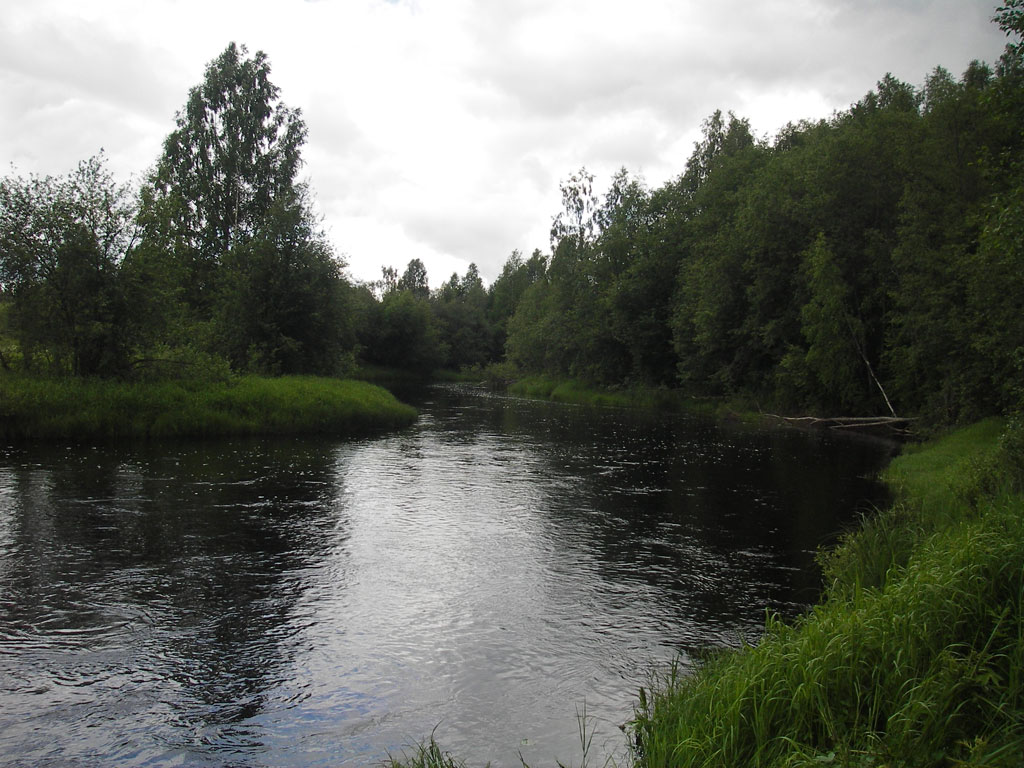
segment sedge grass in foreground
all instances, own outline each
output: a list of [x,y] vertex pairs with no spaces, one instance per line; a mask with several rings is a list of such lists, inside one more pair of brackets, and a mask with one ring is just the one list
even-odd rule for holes
[[389,391],[365,382],[312,377],[269,378],[249,376],[222,382],[122,382],[82,379],[43,379],[13,376],[0,378],[0,439],[33,439],[98,440],[102,439],[312,434],[352,435],[407,426],[415,419],[416,410],[399,402]]
[[1024,429],[1014,422],[999,441],[991,439],[998,426],[990,421],[896,460],[886,475],[900,495],[896,507],[851,535],[824,563],[828,590],[824,601],[792,627],[770,618],[758,646],[716,655],[691,676],[674,669],[649,694],[643,693],[633,726],[640,766],[795,766],[799,765],[1016,766],[1024,765],[1024,499],[1021,495]]

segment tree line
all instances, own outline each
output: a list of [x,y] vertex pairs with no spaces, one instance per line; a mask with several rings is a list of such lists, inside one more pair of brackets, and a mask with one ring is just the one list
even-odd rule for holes
[[180,369],[184,375],[230,368],[276,373],[331,372],[351,342],[352,332],[342,266],[312,213],[310,190],[297,180],[306,129],[299,111],[285,107],[269,77],[270,66],[263,52],[249,58],[246,49],[232,44],[206,68],[204,82],[192,89],[155,165],[137,192],[115,181],[101,155],[83,162],[65,177],[22,177],[12,174],[0,181],[0,331],[18,343],[3,349],[0,365],[11,369],[15,359],[24,370],[111,376],[144,375],[156,367],[163,376]]
[[703,394],[744,395],[777,408],[852,414],[898,412],[951,422],[1019,406],[1024,392],[1024,63],[1020,41],[1024,0],[1009,0],[994,19],[1012,40],[994,67],[974,61],[959,78],[937,67],[919,89],[887,75],[859,102],[825,120],[790,123],[771,139],[755,137],[748,121],[730,113],[709,116],[683,172],[656,190],[622,169],[600,195],[585,168],[561,183],[563,209],[552,219],[550,252],[512,253],[497,279],[486,287],[475,265],[431,290],[423,263],[413,258],[402,274],[387,266],[374,284],[352,282],[312,212],[311,190],[298,180],[306,129],[300,112],[282,104],[266,56],[232,44],[207,67],[203,82],[192,89],[159,158],[137,192],[115,181],[99,155],[61,178],[7,176],[0,185],[0,368],[126,377],[235,371],[341,374],[363,363],[421,372],[502,363],[518,372],[580,378],[602,386],[671,387]]
[[[563,210],[553,221],[550,257],[530,269],[514,257],[492,290],[516,293],[516,305],[505,326],[507,359],[524,370],[579,377],[604,385],[682,387],[701,394],[742,394],[778,408],[849,414],[919,414],[944,423],[1019,407],[1024,393],[1024,71],[1020,41],[1024,3],[1015,0],[999,8],[995,21],[1013,39],[994,68],[975,60],[959,78],[937,67],[919,89],[887,75],[863,99],[830,119],[789,124],[771,140],[756,139],[747,120],[717,111],[703,124],[703,133],[681,175],[655,190],[621,170],[602,197],[593,192],[593,177],[583,169],[562,184]],[[530,283],[520,294],[503,284],[515,279]]]

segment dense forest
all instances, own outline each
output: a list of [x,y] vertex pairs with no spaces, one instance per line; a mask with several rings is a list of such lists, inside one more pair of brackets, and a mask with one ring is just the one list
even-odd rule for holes
[[622,169],[601,195],[584,168],[562,183],[563,210],[552,219],[550,252],[511,253],[499,277],[486,287],[475,266],[431,289],[423,263],[412,259],[402,274],[388,266],[374,284],[353,282],[313,214],[312,191],[298,180],[306,131],[300,112],[282,103],[266,56],[233,44],[208,65],[203,83],[193,88],[153,168],[137,190],[114,180],[101,154],[60,178],[10,175],[0,181],[0,368],[50,374],[111,377],[226,376],[229,372],[347,374],[365,365],[429,372],[501,364],[506,371],[580,379],[604,387],[672,388],[705,395],[740,395],[788,412],[918,415],[943,424],[1018,407],[1024,393],[1024,2],[1012,0],[998,9],[994,20],[1011,40],[995,66],[974,61],[960,77],[937,67],[918,88],[886,75],[858,102],[828,119],[789,124],[771,139],[757,137],[748,121],[731,113],[711,115],[682,173],[656,190]]

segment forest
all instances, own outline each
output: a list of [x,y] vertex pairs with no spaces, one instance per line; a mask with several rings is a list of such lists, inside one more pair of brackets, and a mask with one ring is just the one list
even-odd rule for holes
[[601,193],[584,167],[561,183],[563,209],[552,217],[549,251],[512,252],[496,280],[486,286],[475,264],[431,289],[423,263],[413,258],[402,273],[388,266],[373,284],[353,281],[313,212],[313,190],[299,180],[306,127],[299,110],[286,106],[271,79],[268,57],[232,43],[207,66],[203,82],[192,89],[153,167],[137,188],[116,181],[100,153],[61,177],[8,175],[0,181],[0,369],[34,375],[127,379],[220,378],[236,373],[349,376],[368,366],[399,369],[427,378],[435,370],[497,367],[509,377],[540,374],[609,388],[666,389],[705,396],[739,397],[786,413],[915,416],[935,424],[957,423],[1018,408],[1024,395],[1024,6],[1013,0],[998,9],[994,20],[1010,39],[998,63],[974,62],[959,76],[937,67],[919,88],[886,75],[858,102],[826,119],[790,123],[771,138],[758,137],[747,119],[720,110],[709,117],[680,175],[654,190],[623,168]]

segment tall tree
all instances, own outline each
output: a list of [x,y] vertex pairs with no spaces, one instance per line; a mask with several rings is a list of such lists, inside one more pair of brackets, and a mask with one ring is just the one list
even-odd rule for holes
[[530,285],[543,278],[547,269],[547,259],[539,250],[535,250],[529,261],[524,261],[520,252],[516,249],[507,259],[501,274],[490,287],[488,299],[488,318],[494,330],[494,345],[492,356],[498,359],[503,353],[507,342],[509,321],[516,311],[524,294]]
[[737,342],[738,331],[749,310],[742,274],[747,257],[741,232],[735,224],[741,193],[764,163],[767,150],[755,144],[747,121],[730,114],[727,123],[717,111],[704,125],[704,138],[696,143],[685,173],[675,182],[682,211],[684,248],[688,252],[681,265],[672,323],[680,380],[685,384],[702,390],[731,391],[743,386],[748,366],[749,346]]
[[823,406],[837,406],[847,412],[863,404],[862,367],[861,359],[864,345],[864,331],[862,323],[850,307],[852,290],[844,281],[824,234],[820,233],[806,254],[806,271],[810,297],[801,310],[803,332],[809,345],[805,362],[821,384]]
[[179,265],[185,301],[191,310],[193,328],[209,330],[192,334],[237,367],[271,373],[332,372],[346,346],[354,342],[344,301],[347,295],[340,262],[316,225],[309,188],[296,180],[307,130],[299,112],[281,103],[278,88],[270,81],[270,65],[263,51],[250,57],[246,48],[232,43],[206,67],[203,83],[193,88],[142,196],[142,219],[149,253],[167,253]]
[[430,292],[426,267],[420,259],[414,258],[408,264],[406,269],[396,285],[397,290],[401,291],[406,290],[412,292],[418,299],[428,299]]
[[559,360],[560,368],[548,372],[566,374],[600,383],[613,383],[622,377],[629,366],[629,351],[617,340],[605,322],[607,316],[606,293],[612,273],[610,262],[602,258],[598,243],[604,210],[607,219],[619,199],[613,187],[610,200],[603,209],[593,190],[593,176],[583,168],[560,185],[564,209],[553,219],[551,234],[553,250],[549,271],[548,311],[553,313],[547,324],[559,334],[550,341],[561,353],[547,360]]
[[209,313],[217,269],[231,248],[254,237],[275,201],[292,193],[301,161],[300,153],[307,131],[299,110],[286,107],[279,99],[279,89],[270,81],[270,64],[262,51],[249,58],[246,47],[231,43],[206,69],[203,82],[191,89],[185,108],[176,117],[177,128],[165,139],[162,155],[150,179],[151,188],[144,197],[148,208],[161,208],[162,232],[187,266],[186,298],[198,310]]
[[481,365],[490,361],[493,349],[493,330],[487,316],[487,306],[488,296],[475,264],[471,264],[462,278],[455,274],[435,293],[432,303],[446,356],[444,364],[447,368],[458,369],[468,366]]

